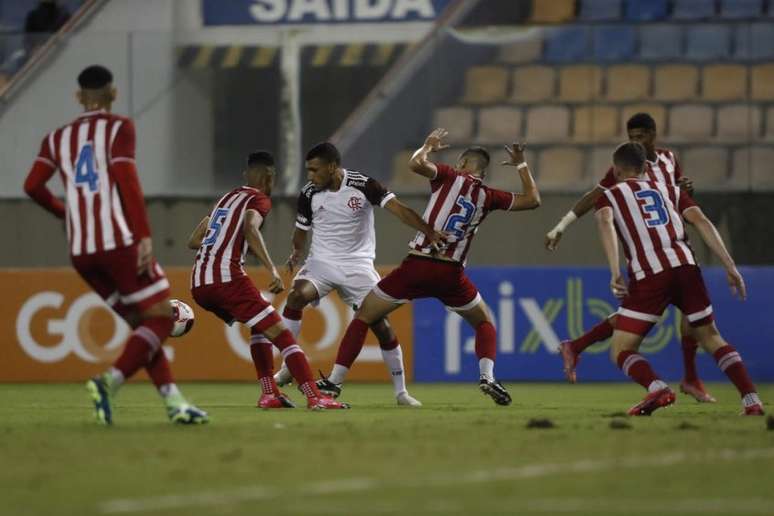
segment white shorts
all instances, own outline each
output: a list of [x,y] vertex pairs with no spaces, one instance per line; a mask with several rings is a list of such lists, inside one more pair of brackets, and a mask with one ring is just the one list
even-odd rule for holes
[[336,290],[344,303],[355,308],[359,307],[364,299],[377,283],[382,279],[371,263],[337,263],[325,262],[315,259],[311,259],[306,261],[292,281],[305,280],[311,282],[317,290],[320,300],[328,295],[332,290]]

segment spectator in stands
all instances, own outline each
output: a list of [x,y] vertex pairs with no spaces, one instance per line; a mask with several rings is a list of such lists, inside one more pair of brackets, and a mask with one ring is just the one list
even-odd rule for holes
[[38,6],[28,13],[25,22],[25,50],[28,57],[40,46],[44,43],[51,34],[56,32],[66,23],[70,16],[67,8],[59,4],[57,0],[40,0]]

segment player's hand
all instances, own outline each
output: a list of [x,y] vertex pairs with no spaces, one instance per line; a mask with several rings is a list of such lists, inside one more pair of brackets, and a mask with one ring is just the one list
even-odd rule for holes
[[742,301],[746,300],[747,295],[745,282],[742,276],[737,269],[735,267],[726,270],[727,280],[732,293],[735,297],[739,297]]
[[298,249],[294,249],[291,253],[286,262],[286,266],[288,270],[288,272],[292,274],[294,270],[297,266],[301,258],[302,251]]
[[623,278],[619,274],[612,277],[610,283],[611,290],[615,297],[619,299],[623,299],[628,293],[628,289],[626,284]]
[[437,128],[428,135],[425,141],[424,145],[429,148],[433,152],[435,152],[449,147],[449,145],[444,144],[441,140],[448,135],[448,131],[442,128]]
[[544,242],[545,248],[549,251],[555,251],[562,237],[563,233],[562,231],[551,230],[546,234]]
[[437,231],[433,229],[430,231],[424,233],[426,237],[430,240],[430,245],[434,250],[435,252],[439,252],[447,247],[448,243],[448,235],[445,233]]
[[272,278],[269,287],[269,291],[273,294],[278,294],[284,291],[284,284],[276,268],[273,268],[271,271]]
[[505,166],[517,166],[525,162],[525,144],[522,142],[515,142],[511,145],[504,145],[505,149],[508,154],[509,158],[508,160],[502,162],[501,164]]
[[145,274],[152,278],[154,275],[153,266],[152,241],[150,237],[141,238],[137,247],[137,272],[138,276]]
[[688,177],[684,176],[677,181],[677,186],[684,190],[690,195],[692,196],[694,192],[694,185],[692,179]]

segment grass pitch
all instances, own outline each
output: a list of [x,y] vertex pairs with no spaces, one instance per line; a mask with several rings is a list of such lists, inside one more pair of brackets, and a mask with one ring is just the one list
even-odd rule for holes
[[[82,385],[0,385],[0,513],[6,515],[107,515],[402,514],[774,514],[774,431],[767,430],[764,418],[738,418],[739,400],[731,386],[709,385],[720,403],[702,406],[681,395],[676,405],[649,418],[616,417],[644,395],[641,388],[630,384],[565,385],[561,384],[509,384],[515,404],[500,408],[479,393],[476,385],[414,385],[411,392],[426,404],[420,410],[395,407],[388,385],[346,385],[342,398],[353,403],[353,410],[318,414],[302,409],[268,412],[254,409],[258,388],[251,384],[181,384],[184,393],[211,414],[212,423],[199,427],[175,427],[168,423],[157,395],[148,384],[133,384],[124,388],[116,401],[114,428],[96,426]],[[526,428],[530,419],[550,419],[555,428]],[[763,401],[774,401],[774,386],[761,388]],[[294,401],[303,397],[291,388]]]

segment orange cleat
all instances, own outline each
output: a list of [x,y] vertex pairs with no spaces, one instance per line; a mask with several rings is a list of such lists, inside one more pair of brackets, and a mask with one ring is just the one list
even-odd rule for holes
[[280,392],[277,394],[262,394],[257,404],[257,407],[263,409],[272,409],[295,408],[295,405],[284,393]]
[[740,415],[749,416],[761,416],[765,415],[764,410],[762,405],[758,404],[755,404],[744,408],[744,410]]
[[576,367],[581,356],[573,350],[571,346],[571,341],[561,341],[559,348],[559,353],[563,361],[563,370],[567,380],[570,383],[576,383],[577,379],[576,372]]
[[697,402],[704,403],[715,403],[717,400],[705,390],[703,384],[699,379],[693,382],[689,382],[683,379],[680,384],[680,392],[692,396]]
[[641,402],[629,409],[628,414],[632,416],[649,416],[657,409],[671,405],[675,402],[676,397],[674,392],[668,387],[648,394]]
[[339,402],[328,396],[320,396],[320,397],[307,398],[307,408],[311,410],[325,410],[350,409],[349,403]]

